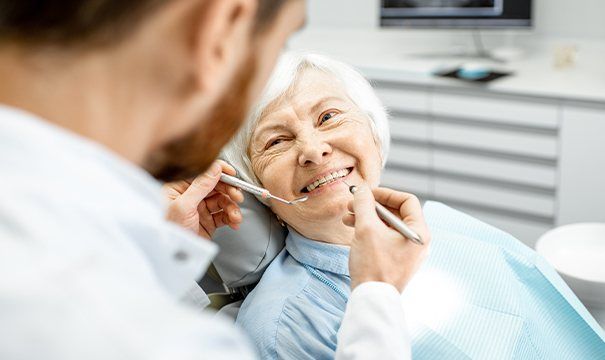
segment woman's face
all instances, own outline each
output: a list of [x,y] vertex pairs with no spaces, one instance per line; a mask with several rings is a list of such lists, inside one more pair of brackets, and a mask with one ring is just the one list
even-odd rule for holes
[[289,200],[308,195],[308,201],[293,206],[272,201],[272,210],[286,222],[305,235],[305,229],[322,227],[335,222],[340,223],[348,202],[353,198],[344,182],[353,185],[364,182],[373,187],[378,186],[381,169],[381,155],[370,125],[370,119],[349,99],[341,85],[334,77],[318,70],[310,69],[304,71],[291,91],[266,109],[254,130],[249,148],[253,170],[265,188],[275,195]]

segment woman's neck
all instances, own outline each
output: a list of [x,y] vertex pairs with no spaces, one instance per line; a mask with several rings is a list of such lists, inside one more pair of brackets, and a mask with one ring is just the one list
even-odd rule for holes
[[292,228],[305,237],[312,240],[328,243],[342,245],[350,245],[354,236],[354,228],[344,225],[341,219],[335,219],[334,221],[324,222],[317,222],[296,226],[290,225]]

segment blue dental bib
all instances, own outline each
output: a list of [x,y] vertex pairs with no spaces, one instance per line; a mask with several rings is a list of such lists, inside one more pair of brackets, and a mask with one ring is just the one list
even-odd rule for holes
[[553,268],[537,253],[506,233],[439,203],[427,202],[424,207],[425,215],[433,236],[431,252],[426,262],[403,295],[413,336],[413,359],[605,359],[605,336],[603,331],[586,309]]

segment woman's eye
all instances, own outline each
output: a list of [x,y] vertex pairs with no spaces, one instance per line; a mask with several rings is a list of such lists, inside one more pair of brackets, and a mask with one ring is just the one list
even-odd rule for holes
[[268,143],[267,149],[279,144],[285,140],[283,138],[279,138],[274,140],[273,140]]
[[320,116],[320,125],[329,120],[338,114],[336,111],[330,111],[325,113]]

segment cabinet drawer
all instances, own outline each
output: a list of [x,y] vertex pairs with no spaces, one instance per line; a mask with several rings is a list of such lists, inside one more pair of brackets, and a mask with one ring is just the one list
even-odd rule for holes
[[429,127],[430,125],[428,120],[414,118],[412,117],[394,116],[389,122],[391,137],[394,139],[403,139],[427,142],[429,141]]
[[433,137],[433,141],[437,144],[442,144],[451,145],[480,150],[485,150],[524,156],[531,156],[552,159],[557,159],[557,138],[549,135],[484,128],[467,125],[443,123],[435,123],[432,125]]
[[450,199],[478,205],[488,206],[493,208],[525,213],[534,214],[538,216],[551,217],[554,215],[555,203],[554,197],[550,195],[500,187],[488,184],[473,183],[436,177],[434,180],[434,195],[438,198]]
[[509,124],[532,126],[544,128],[554,129],[558,128],[558,106],[553,103],[529,102],[518,100],[514,100],[503,98],[496,98],[477,95],[466,95],[435,93],[433,97],[432,106],[433,113],[439,115],[457,117],[489,122],[495,122]]
[[457,153],[452,151],[440,150],[433,150],[433,166],[435,170],[458,174],[478,177],[529,185],[545,187],[554,189],[556,186],[556,171],[555,167],[546,165],[534,164],[519,161]]
[[426,169],[430,168],[431,161],[430,160],[430,149],[423,147],[419,147],[396,143],[392,143],[387,162],[389,164],[394,164],[404,166],[409,166]]
[[427,174],[404,171],[396,169],[391,169],[387,168],[383,172],[381,179],[381,186],[388,187],[397,190],[423,195],[431,195],[431,177]]
[[385,106],[390,110],[407,112],[422,113],[428,113],[429,109],[429,95],[428,91],[390,88],[382,88],[380,87],[375,89],[378,96]]

